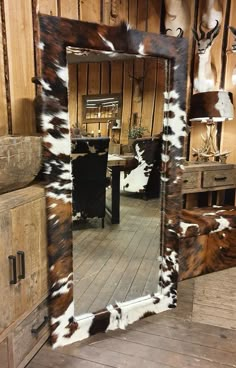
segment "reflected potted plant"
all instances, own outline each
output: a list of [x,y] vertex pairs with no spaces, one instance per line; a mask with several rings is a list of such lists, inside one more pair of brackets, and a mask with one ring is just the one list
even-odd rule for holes
[[140,126],[133,126],[129,129],[128,138],[128,148],[131,153],[133,149],[132,146],[134,141],[138,138],[142,138],[144,135],[148,130],[148,129],[139,125]]
[[144,134],[145,131],[147,131],[147,128],[140,126],[133,126],[129,131],[128,139],[129,137],[129,139],[133,139],[133,140],[138,138],[142,138]]

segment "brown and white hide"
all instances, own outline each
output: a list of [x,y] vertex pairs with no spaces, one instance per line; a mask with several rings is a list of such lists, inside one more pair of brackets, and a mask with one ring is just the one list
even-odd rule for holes
[[215,206],[211,207],[197,208],[191,210],[182,210],[180,218],[180,223],[179,236],[180,240],[179,255],[179,281],[189,278],[229,268],[235,266],[236,256],[236,207],[232,206]]

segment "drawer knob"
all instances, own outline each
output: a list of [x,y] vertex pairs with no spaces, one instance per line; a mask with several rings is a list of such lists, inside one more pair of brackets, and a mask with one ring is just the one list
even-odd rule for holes
[[37,337],[39,333],[48,322],[49,321],[49,317],[48,316],[44,316],[44,320],[43,321],[37,328],[33,328],[31,329],[31,333],[36,337]]
[[10,284],[17,284],[17,279],[16,262],[16,256],[10,255],[9,257],[8,255],[9,262],[10,260],[11,272],[11,276],[12,278],[10,280]]

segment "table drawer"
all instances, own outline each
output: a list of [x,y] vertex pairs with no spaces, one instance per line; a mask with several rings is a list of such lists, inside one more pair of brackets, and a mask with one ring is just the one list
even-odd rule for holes
[[209,171],[211,170],[204,172],[203,173],[203,185],[202,183],[203,188],[210,188],[222,186],[233,185],[234,183],[234,171],[232,170],[215,170]]
[[46,299],[24,320],[16,327],[13,333],[13,350],[14,364],[14,368],[21,367],[25,367],[26,363],[32,358],[31,354],[37,352],[49,336],[49,329],[48,322],[46,322],[45,318],[48,318],[48,307]]
[[183,190],[188,189],[199,189],[201,185],[201,173],[199,172],[184,172],[183,175],[182,183],[182,188]]

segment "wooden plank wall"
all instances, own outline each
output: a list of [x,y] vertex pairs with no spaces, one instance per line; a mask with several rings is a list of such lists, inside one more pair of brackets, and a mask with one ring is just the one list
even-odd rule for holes
[[[231,48],[234,38],[232,32],[228,32],[226,50],[225,49],[226,57],[226,63],[224,83],[224,88],[229,91],[233,93],[234,103],[234,116],[235,114],[234,120],[225,122],[222,127],[221,146],[221,151],[232,151],[227,161],[231,163],[236,163],[236,147],[235,143],[236,129],[236,85],[233,85],[232,81],[232,77],[233,71],[236,66],[236,54],[231,52]],[[235,18],[236,10],[236,0],[232,0],[230,5],[230,9],[229,20],[228,24],[231,26],[236,27],[236,16]]]
[[[33,107],[33,102],[36,90],[30,79],[37,74],[36,26],[37,10],[41,13],[61,16],[88,21],[100,22],[111,25],[119,23],[123,19],[129,22],[131,26],[140,30],[160,33],[164,30],[165,16],[165,2],[171,3],[169,0],[68,0],[20,0],[16,2],[5,0],[0,0],[0,8],[1,14],[0,27],[0,135],[13,134],[20,134],[27,135],[36,133],[36,128]],[[165,87],[164,74],[165,67],[163,63],[147,60],[135,60],[137,61],[104,63],[100,65],[90,64],[71,65],[69,70],[70,84],[70,90],[69,109],[71,124],[77,124],[81,122],[82,101],[80,95],[99,93],[122,93],[123,99],[121,142],[126,143],[129,125],[133,118],[133,114],[137,113],[142,125],[148,129],[147,134],[155,134],[161,131],[162,123],[162,111],[163,91]],[[236,88],[232,83],[232,72],[236,65],[236,55],[230,52],[233,36],[228,30],[228,25],[236,26],[236,21],[234,16],[236,9],[236,0],[215,0],[222,9],[223,16],[221,30],[212,48],[213,61],[217,71],[217,86],[227,89],[233,92],[236,102]],[[196,49],[191,30],[198,25],[206,9],[208,1],[202,0],[183,0],[183,4],[187,15],[187,22],[184,35],[189,41],[188,102],[192,92],[193,71],[197,56]],[[221,149],[232,151],[227,162],[236,162],[236,152],[234,141],[234,135],[236,131],[236,118],[222,125],[221,142]],[[189,143],[189,153],[192,147],[198,147],[200,143],[200,133],[204,131],[204,126],[195,123],[192,128]],[[133,97],[134,89],[134,80],[129,77],[130,74],[138,78],[145,74],[142,85],[143,89],[141,102],[137,102]],[[101,124],[102,134],[106,134],[106,126]],[[91,124],[90,129],[96,131],[98,127]],[[178,0],[172,3],[182,3]]]

